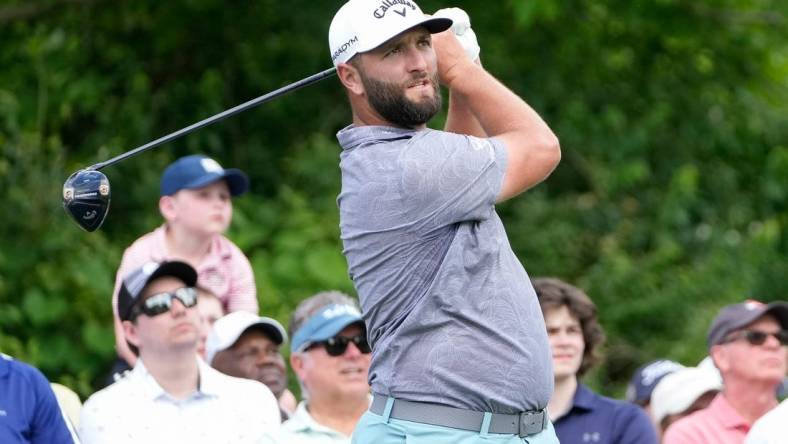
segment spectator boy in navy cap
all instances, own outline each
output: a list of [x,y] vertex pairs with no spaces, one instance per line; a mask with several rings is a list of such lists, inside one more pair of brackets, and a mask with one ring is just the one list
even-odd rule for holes
[[766,304],[752,300],[723,307],[712,323],[708,336],[709,353],[723,380],[723,391],[714,398],[709,406],[677,421],[666,430],[663,444],[741,444],[753,423],[770,410],[777,406],[776,392],[786,373],[788,334],[788,302],[776,302]]
[[248,177],[239,169],[224,169],[214,160],[202,155],[190,155],[177,160],[167,167],[161,178],[159,209],[165,221],[164,225],[141,237],[125,250],[117,275],[113,295],[113,305],[115,317],[116,349],[119,356],[132,366],[136,358],[127,347],[117,310],[117,298],[122,278],[138,267],[150,261],[180,260],[187,263],[197,270],[199,286],[208,290],[219,298],[226,313],[241,310],[257,313],[258,307],[254,277],[250,263],[242,251],[232,242],[223,235],[231,223],[233,208],[231,198],[241,195],[249,189]]
[[656,431],[646,413],[633,404],[597,395],[577,380],[598,361],[597,350],[604,340],[604,334],[597,320],[596,307],[587,295],[580,289],[554,278],[537,278],[532,281],[543,312],[552,353],[555,390],[548,404],[548,409],[560,442],[567,443],[591,442],[601,444],[657,444]]
[[200,334],[200,318],[197,308],[196,271],[184,262],[173,261],[160,263],[150,262],[133,271],[123,279],[118,298],[118,311],[130,349],[139,356],[133,370],[117,382],[91,396],[81,411],[80,436],[86,444],[165,443],[215,444],[219,443],[250,444],[259,442],[263,434],[279,427],[280,419],[276,400],[270,390],[260,382],[227,376],[209,366],[196,355]]

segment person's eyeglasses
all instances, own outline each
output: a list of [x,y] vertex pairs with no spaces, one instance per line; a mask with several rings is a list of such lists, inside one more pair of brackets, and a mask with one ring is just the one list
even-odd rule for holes
[[774,336],[782,346],[788,345],[788,330],[783,330],[776,332],[767,332],[756,330],[743,330],[730,335],[726,342],[732,342],[741,339],[745,339],[750,345],[759,346],[765,343],[769,336]]
[[173,303],[173,299],[177,299],[187,308],[194,307],[197,303],[197,292],[195,288],[191,287],[183,287],[170,292],[159,293],[151,296],[144,300],[138,307],[136,314],[144,314],[150,317],[156,316],[168,312],[171,308]]
[[361,335],[351,337],[339,336],[340,335],[325,339],[327,340],[312,343],[308,348],[308,350],[318,346],[323,346],[328,354],[335,357],[343,355],[351,341],[362,354],[367,354],[371,352],[371,348],[365,336]]

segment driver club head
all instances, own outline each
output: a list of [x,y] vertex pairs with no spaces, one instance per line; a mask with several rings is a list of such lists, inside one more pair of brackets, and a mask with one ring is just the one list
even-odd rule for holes
[[105,219],[109,209],[110,199],[110,186],[107,177],[97,170],[83,169],[72,174],[65,182],[63,188],[63,206],[67,213],[80,227],[89,232],[93,232],[100,227]]

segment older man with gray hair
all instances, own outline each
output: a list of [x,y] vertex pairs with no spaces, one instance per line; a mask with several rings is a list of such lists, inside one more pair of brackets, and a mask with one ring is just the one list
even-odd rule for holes
[[292,316],[289,327],[291,339],[291,366],[301,385],[303,400],[275,437],[275,442],[290,444],[350,443],[350,437],[359,419],[370,406],[370,389],[367,381],[370,362],[370,349],[366,335],[366,328],[355,301],[347,295],[337,291],[328,291],[315,294],[300,303]]

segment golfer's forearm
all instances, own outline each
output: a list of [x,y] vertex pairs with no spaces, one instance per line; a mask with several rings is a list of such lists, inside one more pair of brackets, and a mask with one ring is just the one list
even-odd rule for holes
[[487,134],[469,107],[467,101],[450,90],[449,97],[449,104],[445,131],[479,137],[487,137]]
[[470,110],[488,135],[497,138],[503,142],[507,151],[507,162],[505,178],[497,201],[503,201],[514,196],[544,180],[553,170],[560,160],[560,146],[557,138],[547,125],[535,111],[520,98],[480,67],[465,62],[454,70],[455,76],[447,76],[449,87],[455,94],[467,103]]
[[454,75],[449,84],[452,94],[465,103],[489,136],[498,136],[508,133],[516,133],[527,139],[537,140],[541,139],[554,140],[555,136],[550,129],[537,113],[519,97],[479,66],[471,63],[465,63],[454,68]]

